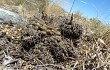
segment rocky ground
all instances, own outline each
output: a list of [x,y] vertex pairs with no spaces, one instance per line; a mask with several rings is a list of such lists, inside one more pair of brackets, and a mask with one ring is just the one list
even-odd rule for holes
[[[68,20],[66,17],[62,16],[52,16],[54,15],[49,16],[42,13],[42,15],[40,16],[36,15],[32,16],[34,17],[28,18],[29,23],[27,24],[10,24],[10,22],[1,23],[0,26],[0,59],[1,67],[5,69],[6,68],[13,68],[10,70],[105,70],[110,69],[109,63],[108,65],[107,63],[109,58],[108,57],[109,52],[108,54],[109,49],[107,49],[106,44],[104,44],[103,40],[99,39],[95,34],[91,33],[91,31],[88,31],[88,28],[84,28],[81,24],[77,22],[72,22],[73,18],[71,16]],[[8,58],[4,58],[8,56],[12,58],[11,62],[10,62],[5,65],[3,65],[4,61],[2,60],[11,60]],[[108,58],[107,60],[105,59]]]

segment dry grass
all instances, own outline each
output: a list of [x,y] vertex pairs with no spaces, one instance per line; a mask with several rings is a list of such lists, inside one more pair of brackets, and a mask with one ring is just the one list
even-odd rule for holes
[[[88,19],[84,17],[79,13],[81,12],[77,12],[74,16],[74,21],[79,22],[83,25],[85,29],[89,29],[95,33],[93,34],[91,34],[90,31],[88,31],[90,34],[88,37],[90,37],[90,41],[85,40],[86,38],[86,36],[83,36],[83,38],[81,42],[82,46],[78,48],[75,48],[75,52],[78,53],[77,55],[79,57],[75,59],[73,58],[69,58],[72,60],[67,67],[70,70],[76,70],[74,69],[83,70],[87,70],[85,69],[92,70],[109,70],[110,68],[110,46],[109,48],[110,44],[110,27],[103,24],[102,23],[100,20],[96,19]],[[1,5],[7,8],[8,7],[12,9],[12,8],[17,9],[17,13],[18,11],[21,15],[29,17],[33,15],[37,12],[36,7],[37,6],[34,2],[30,2],[30,1],[25,3],[24,5],[23,2],[24,4],[24,0],[9,0],[11,1],[7,0],[10,2],[3,1],[5,0],[0,0],[0,5]],[[55,5],[47,6],[45,8],[42,2],[41,7],[37,8],[39,9],[39,8],[41,9],[40,12],[45,10],[45,12],[49,13],[47,14],[52,14],[61,15],[65,13],[65,11],[59,6]],[[7,36],[11,37],[13,39],[18,38],[21,34],[22,29],[21,28],[17,28],[18,26],[16,27],[15,31],[9,29],[12,29],[7,26],[6,26],[4,27],[3,28],[3,32],[5,32]],[[13,3],[13,2],[17,4],[12,7],[10,4]],[[33,10],[35,11],[30,11],[30,9]],[[42,9],[40,8],[43,7]],[[28,4],[30,5],[27,5]],[[17,7],[14,7],[15,6]],[[30,15],[27,15],[28,14]]]
[[63,14],[67,11],[63,11],[65,10],[59,6],[55,4],[53,5],[51,5],[47,7],[46,12],[46,13],[50,14],[61,15],[65,15]]

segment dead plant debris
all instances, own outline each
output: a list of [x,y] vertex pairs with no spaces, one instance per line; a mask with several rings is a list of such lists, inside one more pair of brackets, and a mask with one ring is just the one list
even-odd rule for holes
[[[47,18],[48,16],[47,14],[41,13],[44,14],[40,17],[37,17],[36,15],[33,17],[29,18],[29,24],[27,24],[24,26],[16,24],[11,25],[5,24],[0,24],[0,58],[1,56],[0,61],[2,64],[2,58],[3,60],[4,56],[3,50],[8,50],[9,56],[18,61],[15,62],[17,63],[13,63],[12,67],[14,68],[12,69],[25,70],[109,70],[110,68],[110,63],[109,58],[110,60],[109,53],[110,55],[108,47],[104,44],[103,44],[98,41],[98,37],[95,35],[94,35],[91,37],[85,34],[83,34],[84,32],[83,26],[73,22],[72,21],[73,18],[69,18],[70,22],[67,23],[65,17],[61,16],[54,17],[54,16]],[[88,38],[92,38],[90,39],[88,40]],[[11,66],[12,62],[11,64],[8,64]],[[92,40],[93,41],[88,41],[90,40]],[[87,36],[87,40],[86,38]]]

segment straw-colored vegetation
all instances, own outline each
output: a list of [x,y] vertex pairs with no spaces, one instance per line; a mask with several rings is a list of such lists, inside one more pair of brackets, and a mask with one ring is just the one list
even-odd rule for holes
[[[92,70],[109,70],[110,68],[110,37],[110,27],[104,24],[107,24],[103,22],[96,18],[90,18],[90,19],[83,16],[82,16],[80,12],[79,11],[75,13],[74,12],[73,21],[74,21],[81,24],[85,30],[86,34],[89,33],[91,34],[87,36],[90,36],[90,41],[86,41],[85,38],[86,36],[83,36],[82,39],[81,44],[83,45],[79,48],[75,48],[75,51],[79,58],[75,59],[70,57],[69,59],[74,60],[67,64],[67,70],[86,70],[86,68],[88,68]],[[41,13],[44,12],[50,15],[51,14],[57,15],[58,16],[65,15],[66,11],[58,5],[52,2],[54,1],[50,0],[0,0],[0,6],[7,9],[18,12],[20,14],[25,17],[31,17],[37,13]],[[21,35],[21,33],[18,33],[20,35],[12,35],[14,34],[18,34],[17,33],[17,31],[19,32],[23,29],[19,30],[21,28],[16,29],[14,32],[7,30],[9,31],[5,31],[9,28],[5,26],[3,31],[10,37],[12,36],[13,38],[13,40],[17,36]],[[62,46],[65,50],[65,46],[63,45],[65,41],[66,40],[64,40],[59,43],[64,46]],[[53,30],[54,32],[54,28],[51,30],[51,27],[50,30],[51,32]],[[35,26],[37,26],[37,24],[35,24]],[[33,23],[32,27],[34,25],[34,24]],[[48,26],[47,24],[46,28]],[[41,28],[42,30],[43,30],[43,28]],[[12,32],[13,34],[10,34]],[[70,60],[66,61],[69,62],[69,61]],[[45,29],[44,27],[44,31]],[[49,29],[48,27],[47,29]],[[50,55],[49,57],[51,57]],[[61,64],[60,62],[59,64]],[[42,62],[41,63],[42,65]],[[65,63],[66,65],[66,62]]]

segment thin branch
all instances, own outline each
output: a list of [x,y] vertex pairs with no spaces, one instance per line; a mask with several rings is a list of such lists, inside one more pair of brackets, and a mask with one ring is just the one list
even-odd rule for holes
[[72,10],[76,0],[74,0],[72,5],[70,11],[68,15],[69,17],[69,14],[70,14]]

